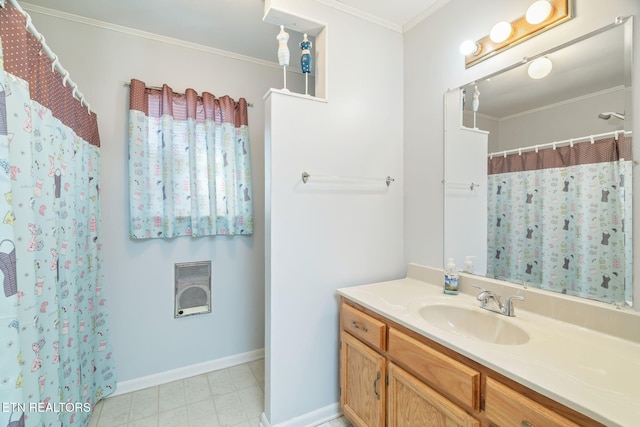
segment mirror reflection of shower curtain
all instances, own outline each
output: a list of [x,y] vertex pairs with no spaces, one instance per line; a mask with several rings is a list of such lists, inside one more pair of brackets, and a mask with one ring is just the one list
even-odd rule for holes
[[621,135],[617,141],[613,138],[576,144],[572,147],[560,147],[489,159],[488,206],[488,276],[519,282],[549,290],[611,303],[631,303],[632,279],[632,174],[631,137]]

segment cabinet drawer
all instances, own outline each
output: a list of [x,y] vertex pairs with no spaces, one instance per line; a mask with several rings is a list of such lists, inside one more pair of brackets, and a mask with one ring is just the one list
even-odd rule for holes
[[346,304],[342,304],[340,318],[341,324],[341,328],[381,351],[386,351],[386,324]]
[[525,426],[528,427],[556,427],[579,426],[564,417],[508,387],[489,377],[486,379],[485,402],[485,412],[488,419],[496,425],[508,427],[510,426],[517,427]]
[[389,354],[392,360],[402,365],[428,384],[445,392],[461,403],[475,410],[479,410],[480,392],[480,372],[465,365],[394,329],[389,329]]

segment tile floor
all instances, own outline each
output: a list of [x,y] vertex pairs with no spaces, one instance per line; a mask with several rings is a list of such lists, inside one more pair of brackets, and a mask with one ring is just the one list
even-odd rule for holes
[[[264,408],[264,359],[256,361],[133,392],[102,400],[97,404],[88,427],[257,427]],[[348,427],[352,426],[343,418],[338,418],[317,427]]]

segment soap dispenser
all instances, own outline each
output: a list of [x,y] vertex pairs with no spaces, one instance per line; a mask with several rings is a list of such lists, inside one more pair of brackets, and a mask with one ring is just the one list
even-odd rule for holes
[[466,256],[465,259],[463,270],[466,273],[473,274],[474,272],[473,258],[475,258],[475,256]]
[[458,287],[458,274],[454,258],[449,258],[444,273],[444,293],[451,295],[457,295],[459,290]]

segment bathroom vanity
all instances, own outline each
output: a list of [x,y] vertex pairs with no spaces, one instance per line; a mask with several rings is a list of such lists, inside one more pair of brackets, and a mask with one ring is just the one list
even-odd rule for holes
[[[401,426],[415,425],[434,426],[632,426],[640,416],[640,343],[621,338],[525,310],[527,302],[536,303],[540,300],[539,291],[503,288],[487,279],[465,276],[461,278],[461,294],[456,296],[443,295],[441,286],[436,282],[437,270],[411,265],[406,279],[340,289],[340,402],[343,413],[356,427]],[[531,301],[515,302],[515,318],[481,309],[471,285],[517,292]],[[560,310],[579,310],[571,299],[559,303]],[[640,319],[635,313],[625,313],[629,316],[625,321],[636,322]]]

